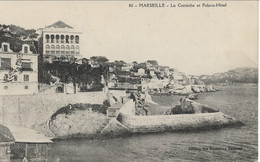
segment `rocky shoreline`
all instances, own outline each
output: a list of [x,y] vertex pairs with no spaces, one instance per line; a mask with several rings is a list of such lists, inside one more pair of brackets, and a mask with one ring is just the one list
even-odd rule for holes
[[213,92],[220,91],[217,88],[211,85],[183,85],[181,86],[177,86],[173,88],[169,89],[166,89],[160,92],[152,92],[149,94],[154,95],[187,95],[195,93]]
[[56,114],[54,118],[48,123],[38,126],[38,131],[55,139],[82,138],[92,139],[95,138],[102,138],[122,136],[141,133],[162,132],[169,131],[167,132],[172,132],[196,130],[203,130],[226,127],[227,126],[231,126],[242,125],[242,123],[234,118],[219,111],[211,108],[206,105],[201,104],[189,99],[187,96],[180,99],[180,105],[174,106],[163,115],[153,115],[143,116],[124,114],[121,110],[116,117],[110,118],[99,111],[94,111],[90,109],[90,105],[83,109],[75,109],[69,113],[62,113]]

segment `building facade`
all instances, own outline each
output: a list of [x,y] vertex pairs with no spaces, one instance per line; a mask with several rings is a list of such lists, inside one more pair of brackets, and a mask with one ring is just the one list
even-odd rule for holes
[[38,54],[34,54],[30,51],[30,47],[28,44],[24,44],[21,51],[17,53],[13,52],[10,48],[10,44],[8,43],[3,42],[1,43],[0,54],[0,95],[9,95],[32,94],[37,94],[38,92]]
[[72,58],[70,57],[78,58],[81,56],[80,49],[80,42],[81,32],[77,31],[77,30],[61,21],[59,21],[55,23],[44,28],[39,30],[40,32],[41,37],[40,37],[38,42],[40,43],[38,45],[39,49],[39,53],[43,55],[44,60],[49,60],[56,57],[56,58],[59,57],[63,56],[67,58]]

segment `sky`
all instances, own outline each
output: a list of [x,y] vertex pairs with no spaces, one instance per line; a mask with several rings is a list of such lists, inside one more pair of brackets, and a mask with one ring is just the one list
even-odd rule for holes
[[[258,1],[239,1],[219,2],[227,3],[227,7],[221,8],[201,8],[180,7],[172,8],[135,8],[128,7],[129,3],[138,4],[142,2],[120,1],[76,1],[56,1],[52,2],[48,1],[36,2],[31,1],[27,2],[6,2],[0,1],[0,24],[12,24],[20,26],[26,29],[36,29],[44,27],[60,20],[82,32],[81,41],[81,52],[83,56],[88,58],[92,56],[106,56],[110,61],[119,60],[123,60],[127,62],[142,62],[153,59],[158,61],[160,65],[173,67],[186,74],[200,75],[205,74],[212,74],[229,70],[238,67],[258,67]],[[197,2],[191,1],[183,1],[182,4],[200,4],[204,1]],[[163,2],[167,5],[181,3],[174,1]],[[149,3],[156,3],[154,0]],[[210,3],[217,3],[212,1]]]

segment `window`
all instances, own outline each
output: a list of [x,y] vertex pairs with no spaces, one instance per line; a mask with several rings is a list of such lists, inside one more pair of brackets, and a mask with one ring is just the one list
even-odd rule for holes
[[46,45],[46,49],[50,49],[50,46],[48,45]]
[[51,54],[55,54],[55,46],[53,45],[51,45]]
[[70,51],[70,48],[67,44],[66,49],[66,54],[70,54],[69,49]]
[[61,43],[64,43],[64,35],[61,35]]
[[8,86],[4,86],[4,89],[8,89]]
[[22,67],[23,71],[33,71],[31,67],[31,63],[26,62],[22,62]]
[[75,36],[75,41],[77,45],[79,42],[79,36]]
[[1,58],[1,70],[10,70],[11,68],[11,58]]
[[24,75],[24,81],[29,81],[29,75]]
[[56,35],[56,43],[59,43],[59,35]]
[[51,35],[51,43],[54,43],[54,35]]
[[74,43],[74,36],[72,35],[70,36],[71,42],[72,43]]
[[66,35],[66,43],[69,43],[69,35]]
[[24,48],[24,53],[28,53],[28,47],[26,45]]
[[8,52],[8,45],[4,45],[4,52]]
[[76,54],[79,54],[79,46],[77,44],[76,49]]
[[60,54],[60,52],[59,49],[60,51],[60,46],[58,44],[56,47],[56,54]]
[[26,89],[29,89],[29,87],[27,86],[23,87]]
[[46,43],[49,43],[49,37],[48,33],[45,37],[46,39]]

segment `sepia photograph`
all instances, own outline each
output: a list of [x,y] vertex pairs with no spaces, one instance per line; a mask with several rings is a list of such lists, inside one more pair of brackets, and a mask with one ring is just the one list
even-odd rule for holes
[[234,161],[258,161],[258,85],[259,1],[248,0],[240,1],[231,0],[155,1],[144,1],[104,0],[98,1],[0,1],[0,162],[134,162],[217,161],[221,162]]

